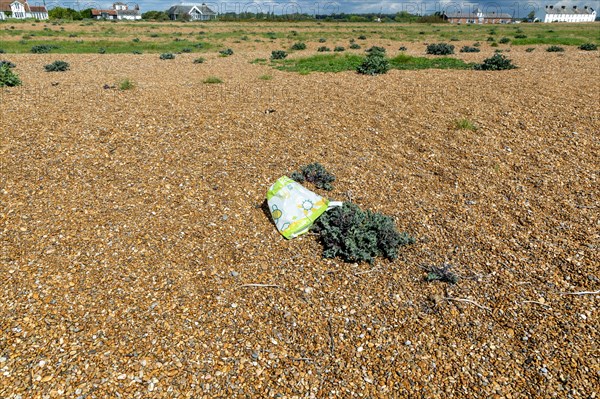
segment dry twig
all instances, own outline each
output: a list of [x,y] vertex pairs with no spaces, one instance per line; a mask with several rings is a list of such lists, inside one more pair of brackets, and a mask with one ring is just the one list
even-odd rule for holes
[[598,291],[587,291],[569,292],[561,292],[558,294],[565,295],[593,295],[600,294],[600,290],[596,290]]
[[492,309],[488,307],[483,306],[474,301],[468,299],[458,298],[449,297],[445,297],[442,299],[449,301],[463,302],[472,304],[482,309],[488,310],[491,311]]
[[278,285],[270,284],[244,284],[237,287],[238,288],[251,287],[255,287],[272,288],[282,288]]

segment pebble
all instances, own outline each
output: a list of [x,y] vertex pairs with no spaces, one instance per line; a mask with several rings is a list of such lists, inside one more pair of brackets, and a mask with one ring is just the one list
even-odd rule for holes
[[238,277],[239,275],[240,274],[236,271],[231,271],[230,274],[232,277]]
[[406,346],[411,346],[412,344],[413,343],[409,340],[405,341],[405,343]]

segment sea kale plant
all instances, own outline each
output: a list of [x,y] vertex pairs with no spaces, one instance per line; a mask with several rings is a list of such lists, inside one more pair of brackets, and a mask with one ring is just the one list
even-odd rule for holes
[[44,66],[46,72],[61,72],[69,70],[70,66],[69,63],[65,62],[66,61],[57,60],[50,64]]
[[343,206],[333,208],[325,212],[313,225],[312,230],[319,234],[323,247],[323,257],[327,258],[340,257],[347,262],[372,262],[377,255],[392,260],[398,257],[398,247],[416,242],[409,234],[398,232],[391,217],[375,212],[361,210],[358,206],[350,202],[345,202]]
[[328,191],[333,189],[331,183],[335,181],[335,176],[328,172],[324,166],[317,162],[301,167],[300,172],[293,172],[290,176],[292,179],[300,183],[307,181],[312,183],[318,188],[324,189]]
[[518,68],[512,63],[512,61],[502,54],[497,53],[490,57],[485,59],[483,63],[475,65],[474,68],[476,70],[506,70]]
[[358,66],[357,65],[356,71],[360,74],[370,75],[374,75],[385,74],[390,68],[389,62],[382,52],[375,51],[368,54],[364,61]]
[[455,46],[445,43],[435,43],[433,44],[429,44],[427,47],[426,52],[427,54],[438,55],[447,55],[454,54],[454,50]]
[[10,87],[17,86],[21,85],[21,81],[17,74],[14,73],[10,68],[8,64],[0,64],[0,88],[5,86]]

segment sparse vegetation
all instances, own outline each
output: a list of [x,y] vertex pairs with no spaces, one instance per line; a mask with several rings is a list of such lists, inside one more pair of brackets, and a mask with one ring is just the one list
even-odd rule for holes
[[5,60],[0,60],[0,67],[7,66],[9,68],[15,68],[16,66],[15,64],[9,61]]
[[331,51],[330,48],[329,48],[325,46],[322,46],[317,49],[318,52],[329,52]]
[[469,130],[473,131],[477,130],[477,128],[474,123],[469,120],[469,119],[464,118],[456,121],[455,122],[455,126],[457,129],[464,130]]
[[564,52],[565,50],[564,48],[559,46],[554,45],[547,48],[546,49],[547,52]]
[[341,52],[345,51],[345,48],[342,46],[337,46],[334,48],[334,52]]
[[170,60],[175,59],[175,55],[172,53],[162,53],[159,58],[162,60]]
[[264,74],[260,76],[259,75],[259,79],[264,81],[268,81],[273,79],[273,76],[268,74]]
[[296,42],[298,43],[294,43],[291,47],[291,50],[305,50],[306,48],[306,44],[302,42]]
[[506,44],[510,42],[510,39],[507,37],[502,37],[498,42],[501,44]]
[[307,181],[313,184],[317,187],[329,191],[333,189],[332,182],[335,181],[335,176],[328,172],[324,166],[317,162],[301,167],[299,172],[295,172],[291,173],[290,178],[300,183]]
[[452,45],[445,43],[438,43],[436,44],[429,44],[427,47],[426,52],[427,54],[438,55],[447,55],[454,54],[454,45]]
[[196,64],[200,64],[205,62],[205,58],[203,57],[199,57],[195,59],[194,59],[193,63]]
[[592,43],[585,43],[577,47],[581,50],[588,51],[594,51],[598,49],[598,47],[596,44]]
[[217,84],[222,83],[222,80],[220,78],[213,76],[209,77],[203,80],[203,83],[208,84]]
[[349,47],[351,49],[360,49],[361,47],[360,45],[356,43],[352,43]]
[[57,49],[58,47],[54,45],[34,45],[30,50],[31,53],[37,54],[46,53],[50,53],[53,49]]
[[403,46],[400,46],[399,49],[399,51],[407,51],[407,47]]
[[529,53],[534,51],[536,49],[532,47],[530,47],[525,50],[525,51]]
[[271,52],[271,60],[276,60],[285,59],[288,55],[286,51],[282,50],[275,50]]
[[219,51],[220,55],[223,57],[225,57],[230,56],[234,54],[234,51],[230,48],[227,49]]
[[479,70],[506,70],[515,69],[516,67],[512,62],[512,61],[502,54],[496,53],[492,57],[485,59],[483,63],[475,65],[474,69]]
[[364,35],[361,35],[357,37],[359,38],[357,39],[361,40],[365,40],[368,38]]
[[425,280],[429,282],[434,281],[439,281],[448,283],[452,284],[456,284],[459,279],[457,275],[450,271],[452,266],[446,263],[439,267],[433,265],[422,267],[427,273]]
[[18,75],[12,71],[8,64],[0,64],[0,87],[12,87],[21,85],[21,81]]
[[399,247],[414,243],[415,239],[406,233],[399,233],[391,217],[375,212],[361,210],[358,206],[350,202],[345,202],[343,206],[333,208],[325,212],[315,223],[312,230],[318,234],[323,247],[323,257],[328,258],[340,257],[347,262],[371,262],[379,255],[391,260],[397,259]]
[[462,53],[476,53],[480,52],[480,49],[476,47],[467,46],[463,46],[460,51]]
[[366,53],[372,55],[378,54],[383,55],[386,53],[386,49],[383,47],[377,46],[373,46],[366,50],[365,51]]
[[135,84],[128,78],[126,78],[120,81],[118,86],[120,90],[124,91],[133,89],[135,86]]
[[326,39],[324,38],[319,38],[318,41],[320,43],[325,43],[326,41]]
[[66,71],[70,69],[70,64],[64,61],[58,60],[44,66],[46,72],[61,72]]

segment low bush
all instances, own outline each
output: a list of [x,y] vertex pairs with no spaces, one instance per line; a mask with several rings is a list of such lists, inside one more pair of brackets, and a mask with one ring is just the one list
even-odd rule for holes
[[365,40],[368,38],[364,35],[361,35],[357,37],[359,38],[357,39],[361,40]]
[[286,51],[282,50],[273,50],[271,54],[271,60],[275,60],[284,59],[288,56],[288,53]]
[[583,44],[578,47],[580,50],[589,51],[594,51],[598,49],[598,47],[596,44],[592,43],[587,43]]
[[13,68],[17,66],[13,63],[9,61],[5,60],[0,60],[0,67],[1,67],[5,66],[9,68]]
[[525,50],[525,51],[529,53],[534,51],[536,49],[532,47],[530,47]]
[[546,49],[547,52],[563,52],[565,51],[564,48],[559,46],[554,45],[547,48]]
[[326,41],[326,39],[324,38],[319,38],[318,41],[320,43],[325,43]]
[[137,43],[141,42],[140,41],[140,39],[139,38],[136,38],[132,39],[132,42]]
[[135,85],[129,78],[126,78],[119,82],[119,89],[123,91],[132,89],[136,86]]
[[452,45],[445,43],[438,43],[436,44],[429,44],[427,47],[426,52],[427,54],[438,55],[447,55],[454,54],[454,45]]
[[356,205],[350,202],[346,202],[340,207],[332,208],[319,217],[311,230],[319,234],[323,249],[323,257],[328,258],[340,257],[347,262],[371,262],[379,255],[391,260],[396,259],[398,255],[398,250],[400,246],[411,244],[415,242],[414,238],[406,233],[398,233],[392,218],[383,214],[362,210]]
[[464,46],[463,46],[460,51],[462,53],[476,53],[480,52],[480,49],[476,47]]
[[106,49],[104,48],[99,48],[98,53],[100,54],[104,54],[106,53]]
[[524,39],[528,37],[524,34],[516,34],[514,37],[514,38],[519,39]]
[[220,55],[223,56],[229,56],[234,54],[233,50],[230,48],[227,49],[219,51]]
[[331,51],[330,48],[326,47],[327,46],[322,46],[317,49],[318,52],[327,52]]
[[0,54],[6,53],[5,52],[5,50],[0,48]]
[[512,61],[502,54],[496,53],[492,57],[485,59],[483,63],[475,65],[474,68],[476,70],[508,70],[517,68],[512,62]]
[[31,53],[37,54],[46,53],[50,53],[52,49],[58,48],[56,47],[58,46],[48,45],[34,45],[30,50]]
[[201,57],[197,58],[192,62],[195,64],[200,64],[205,62],[205,58]]
[[192,51],[192,49],[190,48],[184,48],[180,51],[183,53],[191,53]]
[[17,74],[12,71],[8,64],[0,64],[0,87],[5,87],[3,86],[12,87],[21,85],[21,81]]
[[353,44],[350,44],[349,48],[352,49],[360,49],[361,47],[360,45],[356,43],[351,43]]
[[175,59],[175,55],[171,53],[162,53],[159,58],[162,60],[168,60]]
[[400,46],[399,49],[399,51],[407,51],[407,47],[403,46]]
[[502,37],[498,42],[501,44],[506,44],[510,42],[510,39],[507,37]]
[[389,62],[382,53],[370,53],[366,58],[356,69],[359,74],[374,75],[385,74],[390,68]]
[[345,48],[342,46],[337,46],[334,48],[334,52],[341,52],[345,51]]
[[373,46],[364,51],[368,54],[379,54],[383,55],[386,53],[386,49],[382,47],[378,46]]
[[142,54],[142,52],[138,50],[134,50],[133,49],[132,54],[138,55]]
[[57,60],[50,64],[44,66],[46,72],[61,72],[69,70],[70,66],[69,63],[65,62],[66,61]]
[[489,36],[486,40],[489,42],[494,42],[495,40],[495,38],[491,36]]
[[290,178],[300,183],[307,181],[314,184],[318,188],[324,189],[328,191],[333,189],[331,183],[335,181],[335,176],[328,172],[324,166],[317,162],[301,167],[299,173],[298,171],[291,173]]
[[298,43],[294,43],[291,47],[291,50],[305,50],[306,48],[306,44],[302,42],[296,42]]
[[456,284],[459,279],[457,275],[450,271],[451,265],[449,264],[444,264],[440,267],[431,265],[432,266],[426,266],[423,268],[427,273],[425,280],[429,282],[433,281],[437,281],[446,282],[452,284]]

